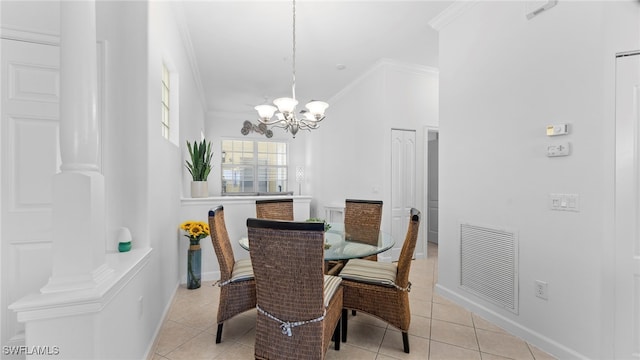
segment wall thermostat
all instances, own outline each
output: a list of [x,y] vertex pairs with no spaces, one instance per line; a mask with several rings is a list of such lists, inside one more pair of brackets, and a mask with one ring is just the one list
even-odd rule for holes
[[549,136],[553,136],[564,135],[568,134],[568,124],[557,124],[555,125],[548,125],[546,128],[546,135]]

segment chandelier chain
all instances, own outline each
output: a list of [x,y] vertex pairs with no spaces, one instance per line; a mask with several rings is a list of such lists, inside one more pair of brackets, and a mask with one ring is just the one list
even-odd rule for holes
[[293,0],[293,34],[292,39],[293,37],[292,58],[292,72],[293,76],[292,87],[292,93],[293,99],[296,99],[295,89],[296,75],[296,4],[295,0]]

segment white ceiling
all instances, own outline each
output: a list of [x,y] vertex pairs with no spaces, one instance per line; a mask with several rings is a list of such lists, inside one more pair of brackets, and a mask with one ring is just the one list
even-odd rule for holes
[[[392,59],[400,62],[438,67],[438,39],[436,31],[429,26],[428,22],[450,5],[454,1],[371,1],[327,1],[297,0],[296,5],[296,98],[303,104],[312,99],[327,101],[381,59]],[[291,96],[292,72],[292,1],[205,1],[183,0],[184,17],[197,65],[208,111],[236,113],[254,113],[253,106],[284,96]],[[347,67],[343,70],[337,70],[338,63]]]

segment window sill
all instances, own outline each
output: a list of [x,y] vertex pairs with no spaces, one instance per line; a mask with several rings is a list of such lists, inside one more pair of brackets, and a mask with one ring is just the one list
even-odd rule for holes
[[197,205],[205,203],[213,203],[217,204],[221,203],[242,202],[255,202],[255,200],[277,199],[286,198],[290,198],[294,199],[294,202],[310,202],[312,198],[310,195],[224,195],[226,196],[221,196],[198,198],[182,198],[181,201],[182,205]]
[[293,191],[288,191],[290,192],[257,192],[235,193],[227,193],[221,194],[221,197],[238,196],[252,196],[256,197],[273,196],[292,196],[294,195]]

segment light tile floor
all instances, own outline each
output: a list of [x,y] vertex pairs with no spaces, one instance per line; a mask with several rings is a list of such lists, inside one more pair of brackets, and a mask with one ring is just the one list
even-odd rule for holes
[[[474,314],[435,294],[433,290],[437,277],[437,246],[429,243],[428,258],[415,260],[412,265],[410,278],[413,285],[410,295],[412,318],[409,334],[411,354],[403,353],[401,332],[377,319],[360,312],[353,318],[350,314],[347,344],[342,342],[340,351],[335,351],[331,343],[325,359],[414,359],[431,360],[474,359],[489,360],[512,359],[553,359],[553,357]],[[221,344],[215,344],[216,317],[219,295],[218,287],[211,282],[203,282],[201,289],[187,290],[183,285],[179,288],[154,346],[152,360],[209,359],[253,359],[253,348],[256,310],[249,311],[225,322]]]

